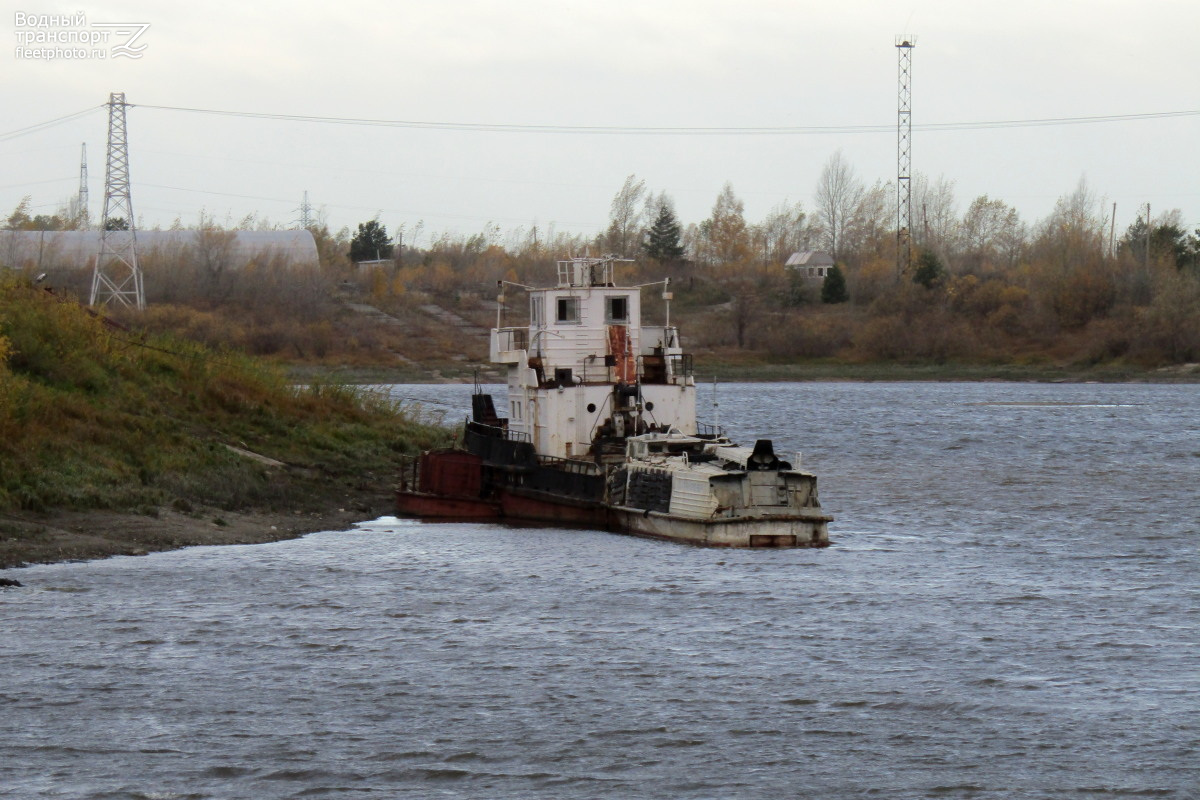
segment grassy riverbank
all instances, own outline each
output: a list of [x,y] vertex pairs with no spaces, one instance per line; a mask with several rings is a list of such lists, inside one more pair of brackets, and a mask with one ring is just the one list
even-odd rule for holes
[[235,352],[220,352],[169,336],[149,336],[111,326],[79,306],[28,285],[0,283],[0,566],[160,549],[187,544],[276,539],[385,512],[399,456],[446,441],[447,431],[415,422],[399,405],[365,390],[317,381],[296,389],[282,372]]

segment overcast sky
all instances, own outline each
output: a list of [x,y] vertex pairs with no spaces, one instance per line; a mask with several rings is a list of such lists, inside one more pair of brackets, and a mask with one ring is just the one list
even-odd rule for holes
[[[334,229],[378,216],[391,229],[424,221],[426,243],[431,232],[548,227],[591,234],[605,228],[611,199],[631,172],[673,197],[684,223],[706,218],[723,183],[730,182],[753,223],[785,200],[810,207],[822,166],[838,149],[867,183],[896,176],[897,33],[915,33],[912,88],[913,172],[953,181],[960,214],[979,194],[1002,199],[1035,223],[1084,178],[1098,197],[1116,204],[1119,231],[1149,202],[1154,216],[1177,207],[1190,227],[1200,227],[1200,113],[1155,119],[949,131],[922,130],[922,125],[1200,111],[1200,4],[1192,0],[1011,0],[868,2],[665,0],[446,0],[375,2],[45,3],[4,1],[8,43],[0,76],[0,207],[6,215],[27,194],[37,213],[51,213],[77,190],[80,143],[87,143],[93,220],[102,208],[108,94],[126,92],[134,208],[142,226],[194,225],[202,209],[224,222],[255,212],[281,224],[295,221],[304,191]],[[172,111],[147,106],[405,121],[526,126],[659,128],[878,127],[876,132],[685,135],[458,130],[309,123]],[[30,59],[28,34],[113,31],[102,23],[148,23],[131,47],[146,45],[137,59],[107,52],[127,38],[113,32],[102,57]],[[90,114],[25,136],[2,135],[91,107]],[[86,15],[82,27],[53,19]]]

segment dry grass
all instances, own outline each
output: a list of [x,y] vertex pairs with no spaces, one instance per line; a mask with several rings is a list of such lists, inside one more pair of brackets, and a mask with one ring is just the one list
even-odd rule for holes
[[[295,388],[279,370],[233,350],[216,350],[186,339],[114,329],[76,304],[12,281],[0,285],[0,420],[0,509],[96,508],[149,509],[177,502],[236,508],[311,505],[339,485],[388,480],[399,453],[412,452],[445,439],[445,432],[410,419],[403,408],[363,389],[317,382]],[[288,465],[277,470],[237,454],[225,445],[251,450]]]

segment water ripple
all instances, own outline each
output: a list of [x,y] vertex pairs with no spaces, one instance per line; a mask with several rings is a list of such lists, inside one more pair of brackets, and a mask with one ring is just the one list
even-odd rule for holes
[[[836,543],[826,551],[722,552],[583,531],[417,523],[388,517],[343,531],[253,547],[208,548],[22,570],[24,587],[0,594],[4,644],[0,691],[0,798],[459,797],[516,798],[915,798],[1195,797],[1200,783],[1200,660],[1195,649],[1200,460],[1185,442],[1200,435],[1200,400],[1192,387],[959,384],[725,386],[721,417],[741,439],[762,432],[818,472]],[[469,408],[469,387],[403,387],[407,397],[428,393]]]

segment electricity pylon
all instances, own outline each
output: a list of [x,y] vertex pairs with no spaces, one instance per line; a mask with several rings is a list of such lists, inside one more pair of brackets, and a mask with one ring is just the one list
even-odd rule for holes
[[135,219],[132,207],[130,188],[125,93],[111,93],[109,104],[108,140],[104,208],[101,220],[101,244],[95,267],[90,301],[93,306],[118,301],[129,307],[145,310],[145,298],[142,273],[137,258]]

